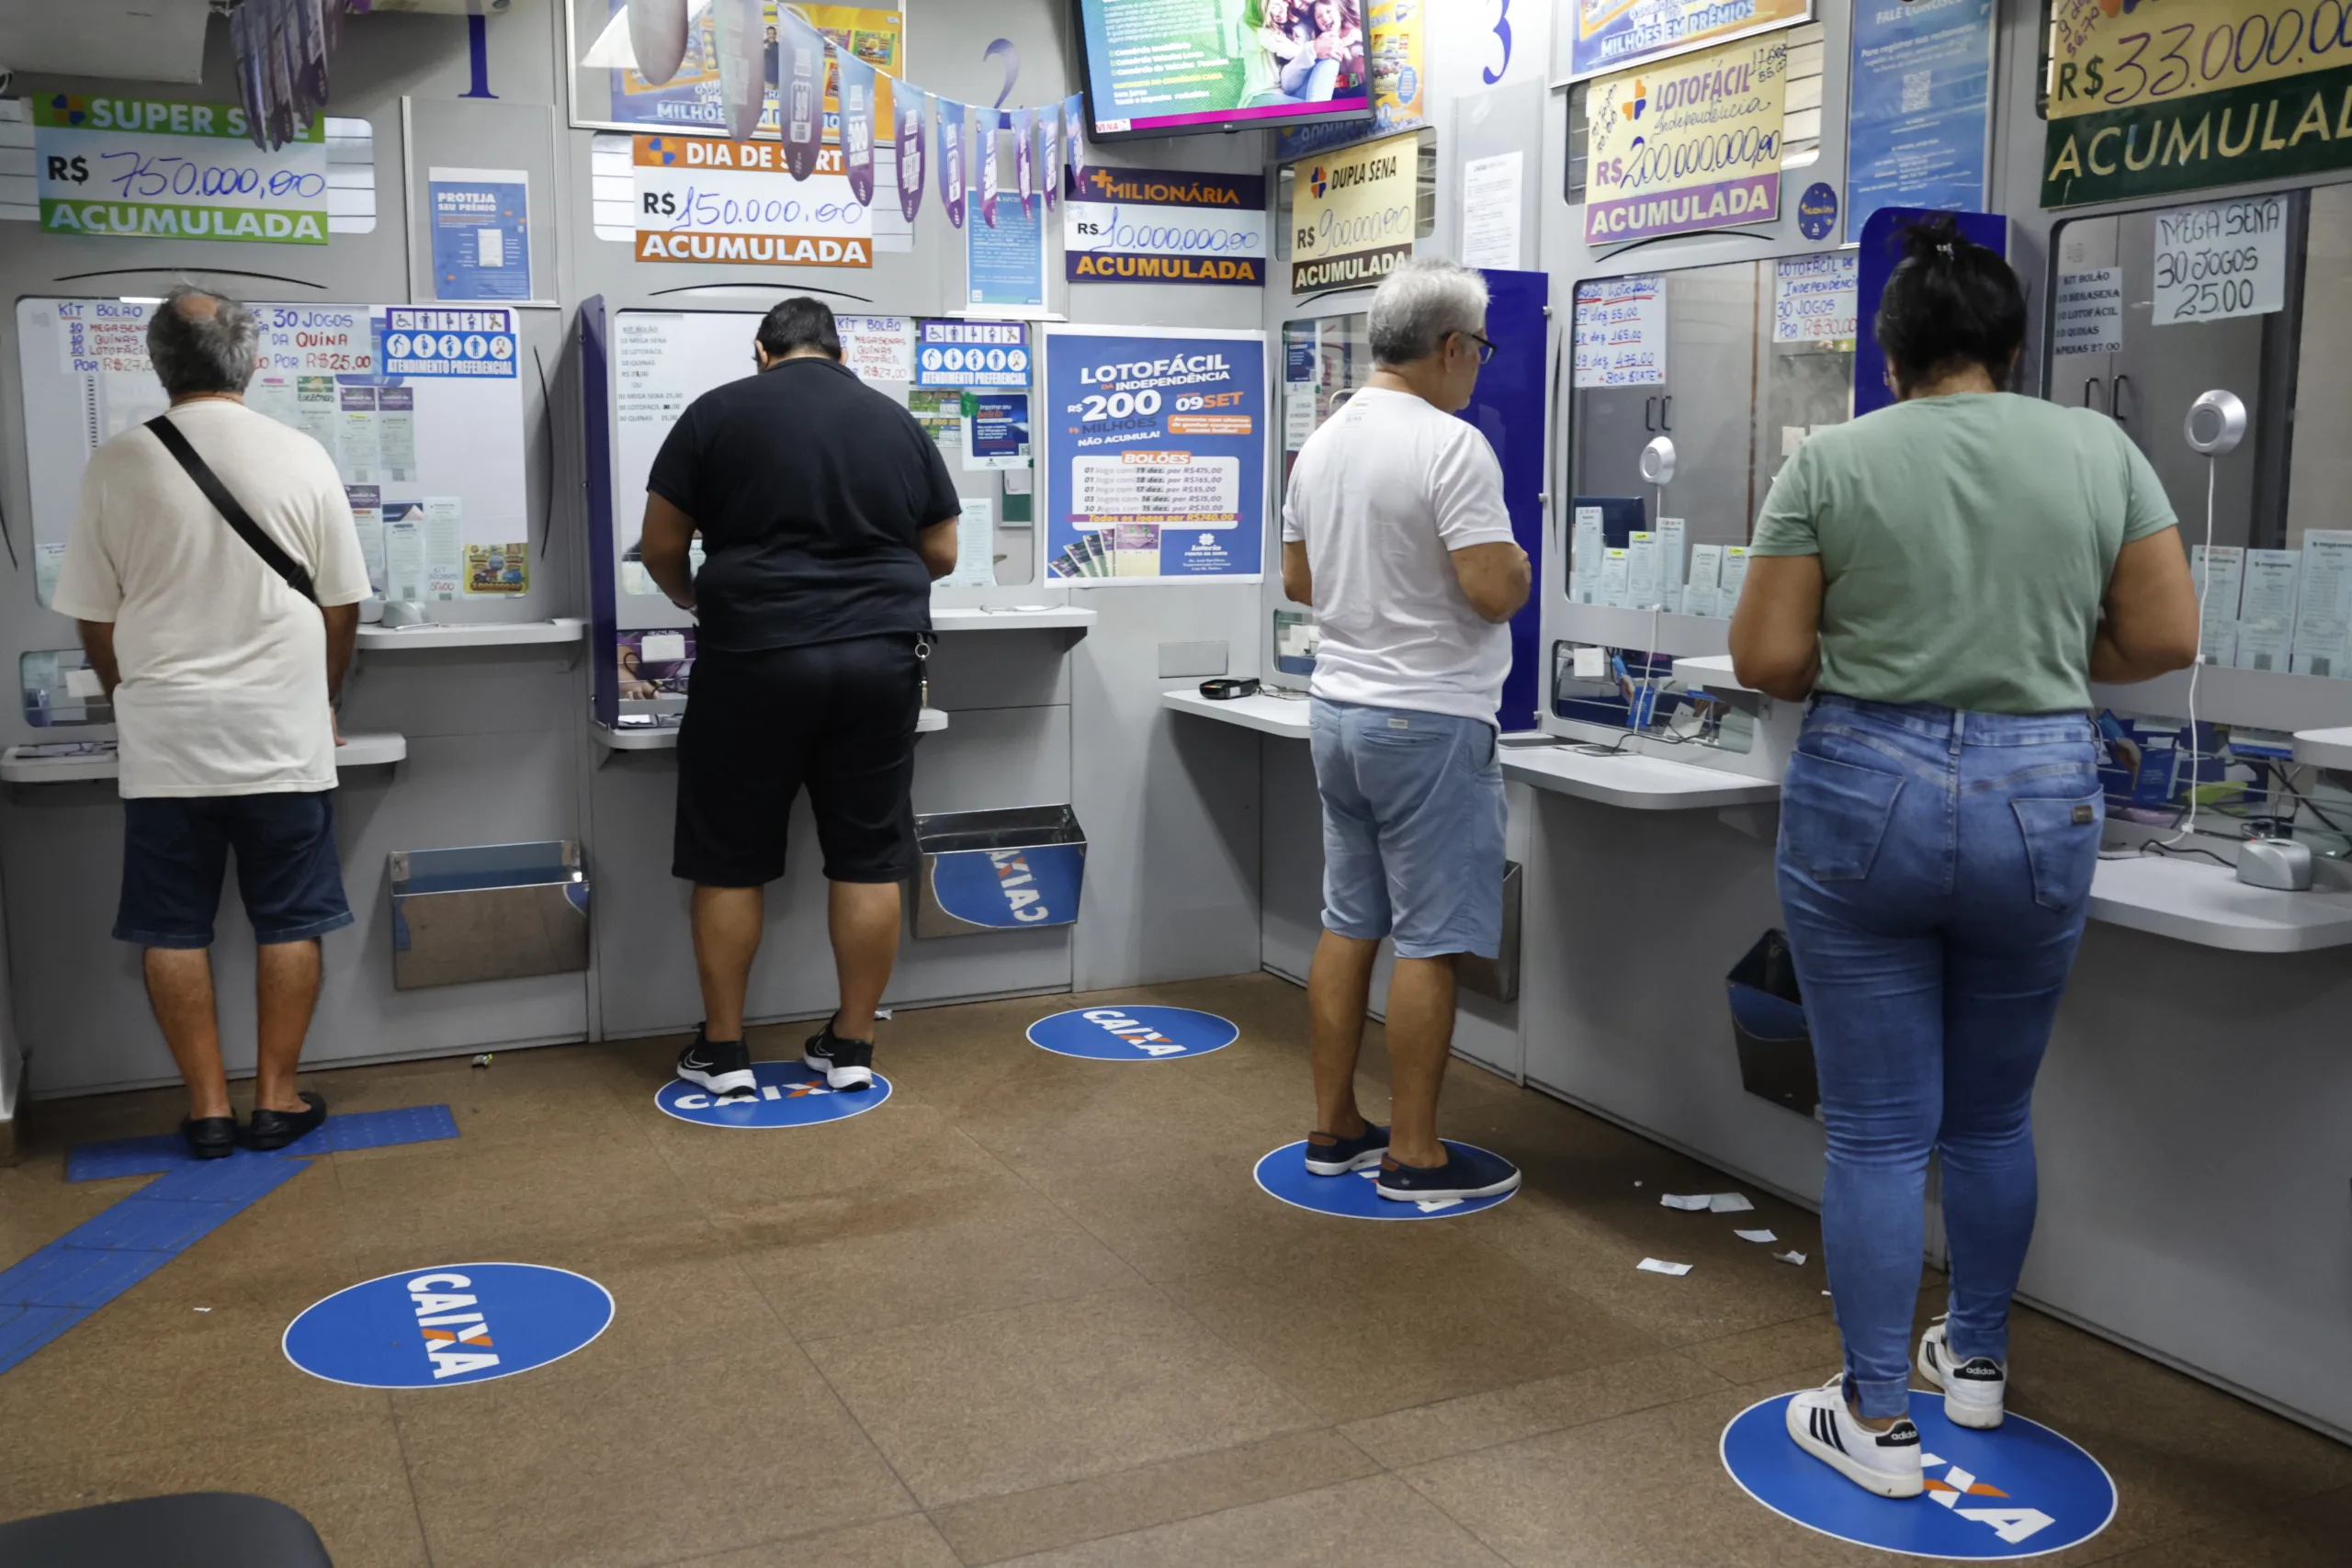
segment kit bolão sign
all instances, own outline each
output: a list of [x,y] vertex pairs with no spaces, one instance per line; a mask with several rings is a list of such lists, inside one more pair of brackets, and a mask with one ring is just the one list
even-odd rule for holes
[[1293,292],[1301,293],[1380,279],[1411,252],[1417,228],[1419,140],[1408,132],[1321,160],[1304,160],[1294,166]]
[[1589,153],[1585,233],[1587,243],[1600,245],[1682,231],[1769,221],[1777,217],[1787,71],[1786,41],[1775,35],[1672,60],[1656,69],[1597,80],[1588,94]]
[[267,152],[250,142],[243,111],[231,105],[54,94],[33,98],[34,159],[41,228],[45,232],[309,244],[327,243],[327,186],[324,121],[313,118],[285,146]]

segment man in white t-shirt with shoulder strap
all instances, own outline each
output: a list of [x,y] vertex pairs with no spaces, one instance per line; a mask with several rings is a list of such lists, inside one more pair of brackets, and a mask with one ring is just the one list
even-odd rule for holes
[[[1517,1188],[1521,1173],[1499,1156],[1438,1139],[1435,1114],[1455,1019],[1455,963],[1464,953],[1492,958],[1500,949],[1506,812],[1496,717],[1511,659],[1509,622],[1531,592],[1531,564],[1511,533],[1498,462],[1483,434],[1453,415],[1471,401],[1480,367],[1495,350],[1483,334],[1488,290],[1478,274],[1448,261],[1407,260],[1378,287],[1369,309],[1374,374],[1304,446],[1290,478],[1283,511],[1284,591],[1317,612],[1320,640],[1310,692],[1313,754],[1324,817],[1324,928],[1310,972],[1311,1053],[1318,1117],[1304,1156],[1310,1173],[1332,1177],[1377,1167],[1376,1191],[1388,1200],[1428,1202],[1496,1195]],[[1354,1077],[1378,942],[1393,934],[1397,958],[1386,1011],[1393,1128],[1368,1123],[1356,1104]]]
[[[88,462],[52,607],[78,621],[85,652],[115,708],[126,826],[123,879],[115,937],[141,946],[150,1002],[190,1093],[183,1134],[196,1158],[226,1156],[241,1139],[225,1081],[209,952],[229,852],[234,851],[241,896],[256,935],[258,1026],[254,1108],[242,1139],[254,1149],[283,1148],[324,1121],[323,1100],[296,1088],[296,1071],[321,983],[322,933],[351,924],[333,833],[336,744],[332,707],[356,638],[357,604],[370,590],[361,548],[334,459],[313,439],[245,408],[242,394],[256,366],[260,328],[239,302],[185,287],[158,305],[147,326],[148,356],[171,401],[165,431],[136,427],[102,445]],[[243,537],[232,512],[255,532]]]

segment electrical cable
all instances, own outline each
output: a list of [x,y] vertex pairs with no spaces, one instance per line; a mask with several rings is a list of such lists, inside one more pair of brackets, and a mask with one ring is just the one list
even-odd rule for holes
[[[2199,586],[2198,648],[2189,680],[2187,750],[2189,761],[2188,807],[2185,825],[2167,844],[2168,849],[2195,833],[2199,807],[2199,764],[2201,760],[2197,722],[2197,700],[2199,677],[2205,661],[2204,640],[2206,609],[2213,577],[2212,541],[2214,536],[2218,457],[2208,455],[2208,490],[2202,580]],[[2179,758],[2176,750],[2176,781]]]

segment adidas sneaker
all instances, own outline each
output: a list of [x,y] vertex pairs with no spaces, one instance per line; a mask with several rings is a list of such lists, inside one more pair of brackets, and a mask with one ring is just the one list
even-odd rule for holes
[[1916,1362],[1923,1378],[1945,1393],[1945,1415],[1956,1425],[1975,1429],[1993,1429],[2001,1426],[2005,1417],[2006,1365],[1984,1356],[1956,1362],[1947,1344],[1947,1318],[1939,1315],[1923,1335]]
[[1842,1373],[1819,1389],[1801,1392],[1791,1398],[1785,1414],[1788,1433],[1799,1446],[1868,1491],[1890,1498],[1917,1497],[1925,1492],[1920,1436],[1909,1417],[1898,1418],[1892,1428],[1883,1434],[1865,1427],[1854,1418],[1846,1401]]

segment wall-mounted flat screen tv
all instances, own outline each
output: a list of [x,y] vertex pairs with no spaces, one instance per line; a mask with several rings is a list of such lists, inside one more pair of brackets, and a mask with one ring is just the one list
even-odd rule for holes
[[1371,84],[1363,0],[1076,0],[1086,68],[1091,137],[1102,141],[1371,118]]

